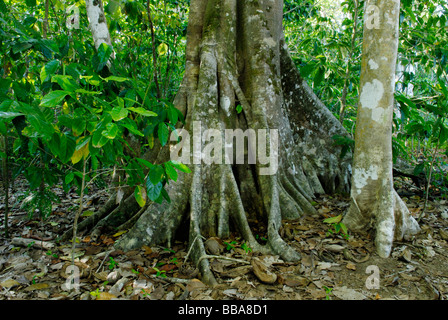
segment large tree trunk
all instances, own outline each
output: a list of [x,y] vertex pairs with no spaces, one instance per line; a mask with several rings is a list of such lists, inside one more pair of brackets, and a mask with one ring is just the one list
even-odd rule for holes
[[[199,262],[203,280],[211,284],[215,283],[207,259],[201,259],[205,254],[203,237],[217,236],[227,238],[233,225],[254,251],[277,254],[287,261],[298,261],[301,255],[283,241],[278,232],[283,219],[294,219],[315,211],[310,202],[315,194],[338,191],[349,191],[350,156],[340,159],[341,148],[334,145],[332,135],[347,135],[337,120],[314,94],[299,74],[289,55],[282,31],[283,1],[192,0],[187,34],[186,71],[174,105],[186,116],[184,131],[192,134],[198,130],[216,129],[214,138],[225,142],[225,129],[253,129],[257,133],[267,131],[267,142],[259,141],[248,146],[248,151],[266,145],[271,162],[258,161],[254,163],[234,164],[235,157],[209,164],[205,161],[193,161],[191,174],[180,173],[177,182],[171,181],[167,188],[172,203],[150,204],[127,234],[116,243],[116,247],[127,250],[153,244],[171,245],[178,231],[187,229],[194,260]],[[249,221],[256,221],[267,226],[267,244],[261,245],[252,233]],[[161,163],[170,159],[170,150],[166,147],[153,149],[147,156],[148,160]],[[205,154],[212,137],[202,137],[199,148]],[[228,151],[224,142],[221,150],[214,150],[214,155]],[[235,109],[240,104],[243,111],[238,114]],[[192,151],[198,146],[194,140]]]
[[373,0],[367,2],[364,26],[363,51],[360,85],[360,99],[358,107],[357,123],[355,135],[355,146],[351,195],[351,205],[348,212],[343,221],[351,230],[365,230],[371,227],[377,228],[375,241],[378,254],[382,257],[388,257],[391,251],[393,240],[414,234],[419,230],[418,224],[410,214],[406,206],[394,189],[393,184],[392,139],[392,123],[394,96],[395,71],[398,43],[398,23],[400,7],[399,1],[377,1]]

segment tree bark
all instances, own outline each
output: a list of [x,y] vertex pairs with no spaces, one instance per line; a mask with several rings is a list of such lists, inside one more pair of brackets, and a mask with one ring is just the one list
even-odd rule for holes
[[[102,43],[105,43],[111,47],[113,47],[104,11],[103,5],[101,0],[85,0],[88,19],[90,28],[94,42],[94,45],[97,50]],[[110,58],[115,59],[115,53],[113,52]]]
[[[117,247],[126,250],[137,248],[145,244],[164,244],[170,246],[179,230],[188,229],[193,259],[198,262],[204,281],[212,284],[216,283],[205,255],[203,237],[217,236],[224,239],[229,236],[232,223],[253,250],[278,255],[288,261],[298,261],[301,255],[280,237],[279,230],[284,219],[294,219],[316,211],[311,204],[313,196],[319,193],[349,190],[350,156],[340,159],[341,148],[333,144],[332,135],[347,135],[340,123],[314,94],[302,78],[289,55],[282,32],[282,17],[283,1],[192,0],[187,35],[186,64],[184,78],[174,104],[186,117],[184,132],[193,133],[200,125],[201,130],[214,129],[214,139],[225,141],[220,150],[214,150],[214,155],[226,152],[225,130],[266,130],[267,156],[276,156],[277,166],[271,162],[271,171],[261,162],[237,164],[230,160],[217,163],[196,162],[190,165],[192,174],[180,173],[177,181],[169,183],[167,190],[171,199],[170,205],[151,203],[129,232],[116,243]],[[268,242],[264,246],[257,241],[250,228],[249,221],[257,221],[266,225]],[[147,156],[160,164],[170,159],[169,149],[165,147]],[[203,152],[211,143],[211,137],[202,137],[198,150]],[[261,147],[258,140],[258,145],[249,143],[247,151]],[[237,104],[243,108],[241,113],[235,111]],[[278,153],[274,144],[278,135]]]
[[366,2],[363,42],[363,50],[360,85],[360,95],[355,136],[355,145],[351,194],[351,205],[343,221],[349,229],[356,231],[365,230],[370,227],[376,228],[376,236],[375,241],[378,254],[382,257],[389,257],[394,239],[402,239],[406,236],[414,234],[419,230],[418,224],[410,214],[405,204],[394,190],[393,183],[392,139],[392,124],[394,97],[395,76],[398,42],[398,27],[400,4],[398,0],[381,1],[371,0]]

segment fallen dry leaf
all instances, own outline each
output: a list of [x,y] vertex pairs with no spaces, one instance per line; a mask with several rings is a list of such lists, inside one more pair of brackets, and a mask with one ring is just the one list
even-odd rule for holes
[[293,274],[289,274],[285,275],[280,274],[278,277],[279,283],[285,285],[289,287],[303,287],[307,286],[310,282],[311,281],[306,278],[298,275]]
[[193,279],[187,283],[186,289],[191,292],[194,290],[199,289],[207,288],[207,287],[204,283],[197,279]]
[[47,283],[35,283],[37,284],[33,284],[24,289],[26,291],[42,290],[43,289],[49,288],[49,284]]
[[365,297],[362,293],[356,291],[356,290],[348,288],[345,286],[341,287],[337,287],[332,290],[332,293],[337,297],[343,300],[362,300],[366,299],[366,295]]
[[116,297],[116,296],[110,293],[106,292],[101,292],[101,294],[100,292],[96,298],[96,300],[110,300],[118,297]]
[[350,262],[348,262],[346,266],[347,269],[351,270],[356,271],[356,265]]
[[277,279],[277,275],[269,270],[258,258],[254,258],[251,262],[253,269],[254,273],[260,281],[261,281],[268,284],[274,284]]
[[15,280],[11,279],[7,279],[9,280],[6,280],[0,283],[0,287],[5,288],[9,288],[7,289],[20,285],[20,283]]

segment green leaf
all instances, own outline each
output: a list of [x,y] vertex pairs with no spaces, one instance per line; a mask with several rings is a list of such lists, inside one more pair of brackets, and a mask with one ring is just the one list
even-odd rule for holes
[[440,132],[439,141],[439,145],[443,145],[448,139],[448,129],[442,122],[440,125]]
[[117,106],[118,107],[114,107],[110,113],[114,121],[119,121],[127,117],[129,112],[125,108]]
[[70,92],[60,90],[56,90],[51,92],[44,96],[40,104],[40,106],[51,108],[52,108],[59,104],[69,93]]
[[123,82],[128,80],[130,79],[122,77],[114,76],[110,76],[106,78],[101,78],[107,82],[110,81]]
[[106,130],[103,130],[102,135],[105,137],[109,139],[115,139],[119,131],[119,130],[118,126],[114,123],[108,123],[106,126]]
[[157,115],[157,114],[153,112],[143,108],[144,107],[136,107],[138,108],[132,107],[127,108],[127,110],[140,114],[144,116],[156,117]]
[[28,7],[35,7],[36,5],[36,0],[27,0],[25,1]]
[[174,167],[168,162],[166,163],[165,164],[165,169],[166,173],[170,179],[174,180],[172,181],[177,181],[178,177],[178,174]]
[[65,184],[68,184],[73,181],[74,177],[74,173],[73,172],[69,172],[65,177]]
[[338,215],[338,216],[328,218],[323,221],[325,223],[331,224],[335,223],[339,223],[342,219],[342,215]]
[[166,43],[162,43],[158,46],[157,51],[160,56],[161,56],[165,55],[168,51],[168,45]]
[[12,49],[13,54],[16,54],[23,51],[27,50],[27,49],[31,48],[36,41],[32,41],[28,40],[29,41],[20,42],[15,44]]
[[[3,135],[7,135],[7,129],[6,125],[4,121],[0,121],[0,134]],[[0,156],[3,157],[5,156]]]
[[99,46],[97,54],[95,54],[92,58],[92,64],[95,68],[95,71],[99,72],[100,71],[104,68],[109,60],[111,55],[113,52],[113,48],[105,43],[101,43],[101,45]]
[[342,231],[344,234],[348,234],[348,230],[345,224],[341,222],[342,223],[339,223],[340,226]]
[[177,169],[183,172],[187,173],[191,173],[191,171],[186,165],[181,163],[174,160],[170,160],[169,163]]
[[322,67],[320,67],[317,71],[314,78],[314,82],[313,84],[314,88],[318,87],[324,78],[325,73],[325,69]]
[[241,105],[237,105],[236,110],[239,115],[241,113],[243,109]]
[[154,165],[152,169],[150,171],[148,175],[149,181],[154,185],[155,185],[162,181],[165,171],[162,166],[158,165]]
[[4,112],[0,111],[0,118],[3,119],[7,119],[14,118],[21,115],[25,115],[23,113],[11,112]]
[[136,200],[140,207],[144,207],[144,206],[146,203],[147,194],[145,189],[143,187],[139,186],[137,186],[134,191],[134,195]]
[[43,66],[41,70],[40,77],[41,83],[43,83],[48,80],[49,80],[52,75],[54,75],[58,68],[60,63],[58,59],[57,61],[56,59],[49,62],[45,65]]
[[9,89],[11,85],[12,81],[11,79],[0,79],[0,96],[3,100],[4,99],[7,97]]
[[176,107],[170,106],[167,111],[167,115],[172,125],[176,125],[176,124],[178,121],[178,111]]
[[3,0],[0,0],[0,11],[5,12],[9,12],[8,7],[6,5]]
[[72,76],[66,75],[53,75],[51,79],[51,82],[55,82],[59,84],[63,90],[67,91],[68,92],[75,92],[81,89],[79,89],[79,85],[73,80]]
[[154,185],[151,181],[150,181],[149,176],[146,181],[147,193],[148,198],[152,201],[156,201],[160,196],[161,195],[161,191],[163,188],[162,182],[160,182]]
[[154,165],[148,161],[140,158],[136,158],[137,161],[143,165],[151,169],[155,166]]
[[144,137],[144,134],[138,130],[136,124],[132,120],[128,118],[124,118],[123,120],[117,123],[118,125],[127,129],[133,134],[143,137]]
[[157,130],[159,140],[160,140],[162,146],[163,146],[167,143],[169,135],[169,130],[165,123],[161,122],[158,126],[158,132]]
[[163,188],[162,187],[161,193],[162,197],[166,199],[165,200],[169,203],[171,203],[171,200],[167,191]]
[[72,130],[74,135],[77,136],[81,135],[84,131],[86,128],[86,122],[84,119],[80,118],[75,118],[72,124]]

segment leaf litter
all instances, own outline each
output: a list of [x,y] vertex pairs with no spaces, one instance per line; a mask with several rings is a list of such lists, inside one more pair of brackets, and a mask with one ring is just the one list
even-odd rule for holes
[[[204,242],[208,253],[214,257],[210,259],[210,266],[219,284],[214,287],[209,287],[201,281],[198,270],[187,257],[188,251],[187,243],[177,241],[172,248],[144,246],[140,249],[127,252],[114,249],[113,244],[123,233],[102,234],[95,243],[88,234],[79,234],[74,256],[79,278],[79,286],[76,290],[71,287],[71,243],[59,243],[55,240],[61,233],[70,228],[75,210],[77,195],[70,192],[63,201],[53,208],[53,214],[46,220],[29,220],[25,212],[18,208],[13,209],[11,213],[10,240],[0,236],[0,299],[93,300],[123,299],[128,300],[248,300],[257,299],[280,300],[311,300],[322,299],[345,300],[415,300],[446,299],[448,295],[448,203],[444,200],[433,200],[421,222],[422,232],[409,242],[395,242],[391,258],[381,259],[376,255],[371,232],[361,235],[349,233],[347,238],[340,232],[329,232],[331,226],[340,222],[340,217],[348,207],[348,199],[341,196],[323,196],[316,201],[317,214],[292,221],[285,221],[281,230],[281,236],[293,247],[301,253],[302,259],[296,263],[284,262],[279,256],[254,254],[236,234],[227,239],[211,238]],[[88,198],[83,219],[95,212],[108,197],[107,193],[97,192]],[[423,205],[423,199],[414,196],[404,199],[413,215],[417,218]],[[373,280],[372,266],[378,270],[378,285],[372,287]],[[254,233],[262,238],[265,230],[253,223]]]

